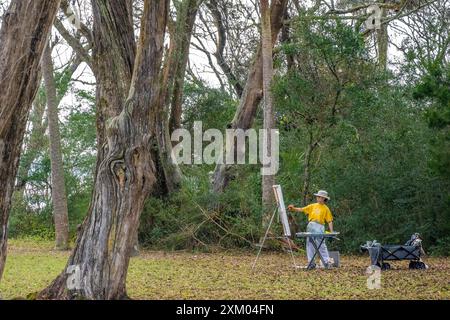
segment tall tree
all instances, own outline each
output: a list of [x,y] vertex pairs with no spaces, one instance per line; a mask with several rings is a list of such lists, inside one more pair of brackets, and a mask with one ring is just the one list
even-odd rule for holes
[[[47,104],[45,92],[45,85],[38,92],[33,102],[33,106],[30,114],[24,141],[22,145],[22,153],[16,179],[15,191],[22,195],[26,194],[25,189],[27,185],[31,168],[36,159],[47,145],[48,139],[44,136],[48,126],[47,116],[45,115],[46,105]],[[70,80],[82,61],[77,54],[74,57],[55,80],[59,80],[56,85],[57,89],[57,104],[59,104],[71,86],[68,86],[66,81]]]
[[52,47],[50,41],[43,54],[42,65],[42,72],[45,84],[47,103],[47,111],[49,135],[49,142],[51,166],[51,184],[53,213],[55,228],[55,249],[64,250],[68,249],[69,232],[67,198],[66,193],[61,145],[61,140],[59,127],[58,104],[56,83],[54,77],[54,70],[52,58]]
[[33,103],[33,106],[30,113],[28,126],[32,128],[26,133],[22,148],[22,153],[16,179],[15,191],[24,194],[30,171],[32,165],[39,153],[44,147],[46,145],[45,132],[47,128],[47,120],[45,116],[46,100],[43,94],[38,93]]
[[189,50],[194,23],[197,15],[197,11],[199,6],[203,0],[186,0],[178,3],[176,22],[175,28],[171,28],[170,36],[171,40],[171,46],[175,47],[171,49],[170,64],[170,69],[173,69],[171,76],[173,83],[168,84],[168,88],[173,87],[172,92],[169,128],[170,132],[181,127],[182,103],[183,88],[186,68],[189,56]]
[[[136,53],[136,45],[134,37],[133,10],[132,1],[128,0],[111,1],[101,0],[92,2],[93,20],[93,32],[83,23],[75,35],[71,34],[58,19],[55,23],[55,27],[71,47],[89,66],[93,72],[96,79],[96,101],[97,113],[96,117],[97,135],[97,169],[108,150],[106,127],[108,121],[119,115],[122,110],[128,93],[132,75]],[[189,44],[189,38],[188,33],[192,31],[191,21],[195,19],[195,9],[201,1],[186,0],[179,5],[183,8],[182,14],[171,35],[171,42],[172,54],[167,58],[164,85],[165,90],[161,90],[160,99],[167,106],[158,114],[159,120],[155,123],[158,127],[157,142],[160,157],[158,194],[164,195],[177,189],[181,180],[181,172],[177,164],[172,161],[171,154],[172,146],[170,141],[169,126],[169,118],[171,102],[179,107],[173,108],[181,111],[182,89],[185,69],[180,61],[186,59],[183,65],[187,63]],[[84,45],[77,36],[78,33],[82,34],[88,44]],[[62,10],[66,13],[68,4],[66,0],[61,3]],[[135,239],[135,253],[138,253],[138,243],[136,234]],[[92,46],[92,55],[88,50]],[[182,115],[174,111],[177,117]]]
[[[263,75],[262,64],[262,54],[261,47],[259,47],[252,65],[248,73],[247,81],[238,107],[235,114],[234,118],[229,126],[232,129],[242,129],[246,130],[252,126],[256,113],[257,108],[262,98]],[[288,0],[278,0],[272,2],[270,10],[271,33],[273,46],[283,25],[283,18],[287,6]],[[230,170],[233,166],[225,164],[218,164],[215,169],[213,180],[213,190],[217,192],[222,192],[227,185],[231,177]]]
[[[274,117],[273,102],[271,90],[271,84],[273,76],[272,40],[271,35],[271,28],[270,15],[269,0],[260,0],[261,16],[261,36],[262,50],[263,88],[263,130],[265,131],[263,145],[266,154],[270,154],[272,149],[271,146],[272,141],[271,137],[274,126]],[[263,218],[263,224],[268,223],[270,216],[270,210],[273,204],[274,198],[272,187],[274,185],[275,179],[274,175],[270,174],[262,174],[262,196]]]
[[[106,127],[106,154],[97,169],[95,186],[89,211],[80,231],[75,248],[64,271],[40,294],[40,298],[72,298],[81,297],[89,299],[118,299],[126,297],[125,281],[132,247],[139,220],[146,198],[152,193],[157,192],[159,155],[157,144],[157,125],[158,115],[161,111],[160,95],[161,89],[161,67],[164,48],[164,38],[168,15],[169,0],[145,0],[142,18],[139,42],[128,97],[123,101],[124,107],[120,114],[109,121]],[[126,11],[116,11],[116,15],[128,16]],[[71,285],[67,286],[68,279]]]
[[[387,67],[388,57],[388,46],[389,42],[388,29],[388,23],[383,23],[380,25],[380,29],[376,30],[377,47],[378,55],[378,65],[380,70],[385,71]],[[387,14],[387,8],[380,8],[381,12],[381,19],[385,21]],[[386,0],[383,0],[382,3],[386,3]]]
[[182,173],[177,163],[172,160],[172,144],[170,138],[170,133],[175,130],[181,127],[184,81],[189,55],[189,51],[194,24],[197,14],[198,9],[203,0],[184,0],[177,3],[176,22],[169,22],[168,26],[170,38],[169,50],[165,59],[165,63],[163,73],[163,83],[161,93],[160,102],[163,107],[157,121],[157,136],[161,167],[164,178],[162,188],[163,194],[167,194],[176,191],[180,185]]
[[21,144],[23,139],[29,111],[38,88],[40,77],[40,61],[59,6],[59,0],[49,0],[35,1],[29,0],[12,0],[3,20],[0,33],[0,176],[3,182],[0,191],[0,279],[3,272],[7,252],[7,228],[12,194],[21,151]]

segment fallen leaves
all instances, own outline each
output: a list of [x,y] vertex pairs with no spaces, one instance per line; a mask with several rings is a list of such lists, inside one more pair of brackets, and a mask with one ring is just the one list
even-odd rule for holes
[[[342,268],[329,270],[320,269],[309,271],[301,269],[293,270],[291,256],[285,253],[271,253],[263,252],[253,273],[251,267],[256,255],[252,252],[222,252],[213,254],[181,252],[160,252],[145,251],[139,256],[131,259],[127,280],[127,290],[131,298],[138,299],[450,299],[450,258],[429,258],[425,261],[431,268],[427,270],[409,270],[407,261],[391,262],[393,269],[381,273],[381,289],[369,290],[366,285],[367,278],[366,271],[369,261],[368,256],[341,256]],[[52,250],[52,244],[37,244],[12,240],[10,247],[4,276],[0,284],[0,294],[5,300],[24,296],[42,289],[52,281],[65,266],[69,253]],[[306,264],[306,258],[298,253],[296,257],[297,263]]]

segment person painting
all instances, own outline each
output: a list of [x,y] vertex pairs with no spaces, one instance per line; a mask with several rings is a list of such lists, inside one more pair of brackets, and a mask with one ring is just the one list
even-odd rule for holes
[[[314,194],[317,202],[302,208],[296,208],[292,204],[288,206],[288,210],[292,212],[302,212],[308,216],[308,223],[306,231],[313,233],[325,233],[325,224],[328,223],[329,231],[333,233],[333,217],[331,212],[326,203],[330,198],[325,190],[321,190]],[[308,262],[309,264],[313,258],[315,252],[314,247],[311,241],[316,241],[317,247],[321,241],[318,239],[307,238],[306,247]],[[331,263],[327,247],[324,240],[319,249],[320,253],[324,259],[324,262]],[[315,261],[310,265],[315,269]]]

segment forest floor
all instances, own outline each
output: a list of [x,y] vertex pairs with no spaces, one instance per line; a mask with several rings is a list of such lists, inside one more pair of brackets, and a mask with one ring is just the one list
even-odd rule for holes
[[[367,255],[341,257],[342,268],[328,270],[318,269],[311,271],[293,270],[291,256],[286,253],[275,253],[263,252],[254,273],[250,268],[257,254],[250,252],[239,252],[233,251],[211,253],[144,251],[139,256],[131,259],[127,281],[128,294],[134,299],[450,299],[450,258],[426,257],[425,262],[431,267],[427,270],[408,270],[408,261],[398,261],[391,264],[394,269],[381,273],[381,289],[368,289],[366,269],[370,260]],[[4,299],[22,298],[45,287],[65,267],[69,252],[54,251],[50,242],[11,239],[9,243],[7,261],[3,278],[0,283],[0,297]],[[297,264],[306,264],[306,259],[302,252],[295,256]]]

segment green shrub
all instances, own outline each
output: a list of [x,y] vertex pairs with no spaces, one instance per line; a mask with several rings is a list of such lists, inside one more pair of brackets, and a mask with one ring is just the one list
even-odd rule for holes
[[184,178],[180,192],[164,199],[151,198],[147,202],[141,218],[139,237],[142,245],[155,248],[164,248],[173,250],[186,249],[193,249],[210,250],[216,247],[226,248],[235,247],[248,247],[259,240],[260,210],[260,193],[255,191],[255,179],[257,175],[253,172],[239,172],[249,177],[246,179],[232,182],[225,192],[219,195],[210,191],[208,172],[200,168],[190,169],[192,175]]

